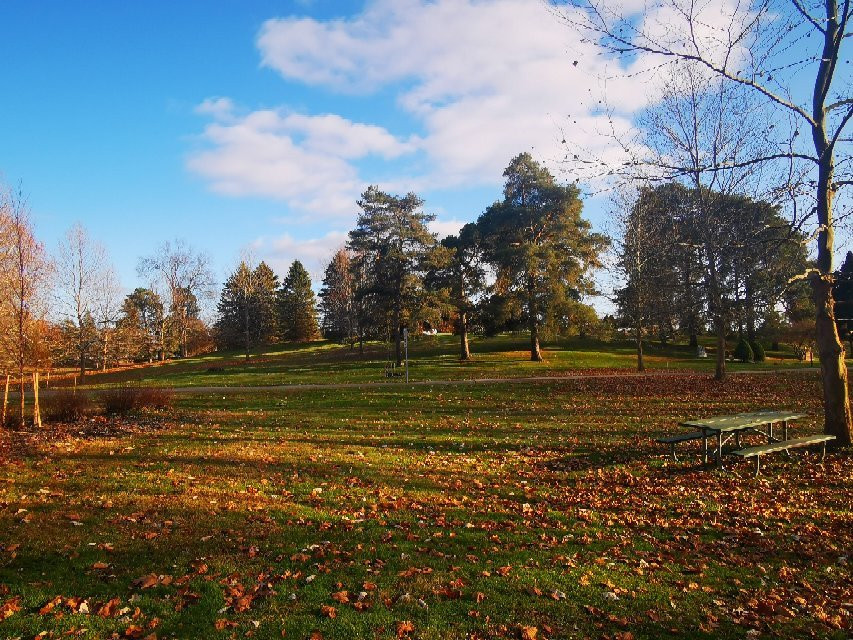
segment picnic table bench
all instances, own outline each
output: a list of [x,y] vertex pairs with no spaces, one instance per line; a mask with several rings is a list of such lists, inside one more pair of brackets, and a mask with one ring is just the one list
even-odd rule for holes
[[[792,439],[788,439],[789,422],[805,417],[806,414],[784,411],[763,410],[753,412],[707,418],[682,422],[680,426],[694,430],[687,433],[658,438],[658,442],[670,445],[670,454],[676,460],[675,445],[680,442],[702,439],[702,463],[707,466],[708,462],[708,441],[712,438],[716,440],[714,450],[717,466],[722,467],[723,446],[734,438],[736,450],[731,452],[743,458],[755,457],[757,475],[760,469],[760,456],[766,454],[795,448],[821,444],[825,455],[826,442],[834,440],[834,436],[818,435]],[[767,444],[740,449],[742,436],[747,434],[757,434],[767,439]],[[774,425],[780,425],[782,429],[782,439],[775,438]]]

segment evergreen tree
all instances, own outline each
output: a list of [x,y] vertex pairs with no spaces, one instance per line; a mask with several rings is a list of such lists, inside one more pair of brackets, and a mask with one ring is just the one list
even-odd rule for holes
[[433,252],[431,258],[432,267],[428,273],[427,282],[431,289],[443,291],[448,304],[455,311],[457,330],[460,340],[460,360],[470,360],[470,353],[468,336],[471,319],[476,307],[475,299],[485,288],[485,274],[477,227],[474,223],[464,225],[457,236],[451,235],[441,240],[439,249]]
[[592,233],[589,222],[581,217],[582,205],[576,185],[559,185],[548,170],[540,165],[526,152],[514,158],[503,174],[506,180],[503,200],[490,206],[477,220],[486,258],[497,272],[496,290],[509,302],[514,301],[522,306],[530,334],[532,361],[542,360],[540,348],[540,329],[555,301],[571,298],[579,299],[582,294],[592,291],[591,269],[599,265],[599,255],[606,245],[606,239],[599,234]]
[[423,275],[427,267],[427,257],[435,245],[435,238],[425,226],[435,217],[422,211],[422,200],[412,192],[402,197],[381,192],[376,186],[371,186],[363,194],[357,205],[362,209],[355,229],[350,232],[348,247],[356,256],[352,269],[357,276],[356,298],[362,320],[366,320],[370,311],[374,323],[388,322],[395,344],[395,355],[398,366],[402,364],[402,328],[411,321],[420,309],[424,299]]
[[259,265],[253,270],[254,288],[253,306],[256,319],[253,337],[254,344],[263,345],[275,342],[278,336],[279,328],[278,324],[277,293],[279,286],[279,278],[265,262],[261,261]]
[[833,289],[833,298],[835,302],[835,318],[838,332],[842,341],[846,340],[850,342],[850,352],[853,352],[853,252],[848,251],[844,262],[836,275],[836,282]]
[[282,334],[287,341],[306,341],[316,338],[318,334],[318,328],[315,298],[311,285],[311,279],[301,262],[295,260],[292,264],[279,292],[279,321]]
[[261,344],[267,344],[275,338],[277,325],[276,292],[278,285],[277,277],[267,265],[263,262],[253,270],[243,261],[234,272],[230,275],[223,288],[218,306],[219,317],[215,326],[218,345],[225,348],[243,348],[247,359],[251,349]]
[[148,288],[138,288],[126,297],[122,306],[120,319],[117,324],[119,339],[122,344],[125,357],[133,360],[152,361],[156,358],[163,360],[165,356],[166,325],[163,301],[157,293]]
[[328,338],[348,341],[352,348],[356,330],[354,299],[354,279],[351,267],[351,259],[346,249],[340,249],[334,255],[325,269],[322,288],[319,295],[320,299],[320,310],[322,314],[322,330],[324,337]]

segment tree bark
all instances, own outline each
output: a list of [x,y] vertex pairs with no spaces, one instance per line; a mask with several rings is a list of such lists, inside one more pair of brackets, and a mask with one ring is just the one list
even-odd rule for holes
[[635,336],[637,355],[637,372],[645,372],[643,349],[642,342],[642,323],[637,322],[635,330]]
[[721,380],[725,379],[726,373],[726,363],[725,359],[726,353],[726,330],[725,323],[722,318],[718,318],[715,322],[716,326],[716,349],[715,380]]
[[460,336],[460,346],[461,350],[460,355],[460,360],[465,361],[470,360],[470,354],[468,338],[467,323],[467,313],[463,312],[460,312],[459,320]]
[[395,355],[397,368],[398,367],[402,366],[403,361],[402,346],[402,329],[400,325],[401,319],[401,313],[398,307],[394,309],[394,322],[395,332],[394,336],[395,344]]
[[836,0],[825,0],[827,19],[824,32],[824,49],[813,92],[813,117],[812,136],[818,160],[817,203],[816,211],[819,225],[817,263],[818,272],[811,280],[816,311],[816,341],[820,359],[824,401],[825,433],[836,437],[835,446],[847,446],[851,444],[851,414],[847,381],[848,377],[843,345],[838,334],[834,316],[834,302],[832,297],[834,240],[833,201],[835,193],[834,180],[834,149],[828,138],[825,105],[841,42],[838,7]]
[[528,321],[530,336],[530,343],[531,361],[538,362],[543,360],[540,349],[539,332],[538,311],[536,305],[533,277],[529,275],[527,284],[528,302]]
[[832,294],[832,283],[822,278],[815,277],[812,281],[813,286],[814,300],[817,310],[816,326],[817,344],[820,361],[823,390],[825,421],[824,432],[836,437],[835,446],[849,446],[851,442],[850,426],[851,422],[851,410],[848,395],[848,374],[844,356],[844,349],[838,335],[835,323]]
[[25,381],[23,373],[23,368],[21,368],[20,375],[20,424],[21,428],[25,428]]
[[[106,371],[107,367],[107,360],[108,346],[109,336],[107,328],[105,326],[104,331],[103,339],[102,362],[102,371]],[[48,386],[49,384],[49,371],[48,373]]]
[[5,428],[7,424],[8,399],[10,382],[10,375],[7,373],[6,375],[3,401],[2,416],[2,424],[0,427]]
[[39,375],[38,371],[34,371],[32,375],[33,381],[33,398],[34,402],[33,407],[33,426],[41,430],[42,424],[40,412],[39,397]]

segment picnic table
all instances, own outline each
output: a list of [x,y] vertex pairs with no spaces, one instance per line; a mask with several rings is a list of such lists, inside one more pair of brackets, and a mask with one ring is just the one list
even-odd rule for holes
[[[680,426],[694,430],[688,433],[659,438],[658,442],[669,444],[671,448],[671,455],[676,461],[675,446],[678,442],[702,439],[702,460],[706,467],[708,463],[708,439],[716,439],[714,450],[717,466],[722,467],[723,446],[734,438],[736,450],[730,452],[743,458],[754,457],[756,462],[756,475],[759,471],[761,455],[794,448],[822,444],[825,456],[826,443],[834,439],[832,435],[817,435],[788,440],[789,423],[807,415],[791,411],[762,410],[753,412],[719,416],[682,422]],[[741,437],[748,434],[757,434],[767,439],[766,444],[741,449]],[[782,429],[782,438],[777,438],[774,433],[774,425],[780,425]]]
[[[734,437],[736,448],[740,449],[740,439],[743,434],[754,433],[766,437],[768,444],[783,442],[788,440],[788,432],[789,422],[806,417],[806,414],[784,411],[763,410],[761,411],[712,417],[706,419],[692,420],[679,423],[682,427],[694,429],[703,442],[703,464],[708,465],[708,440],[716,437],[716,448],[715,453],[718,468],[722,466],[722,447]],[[774,436],[774,427],[777,423],[782,425],[783,436],[780,440]]]

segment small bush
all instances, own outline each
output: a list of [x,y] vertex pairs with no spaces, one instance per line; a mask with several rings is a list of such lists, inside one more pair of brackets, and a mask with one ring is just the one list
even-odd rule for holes
[[68,423],[77,421],[92,412],[93,406],[91,398],[85,392],[61,388],[43,396],[40,400],[40,409],[43,416],[49,420]]
[[170,389],[160,388],[146,388],[126,386],[109,390],[102,395],[105,414],[122,415],[138,410],[151,409],[166,409],[171,408],[173,401],[173,393]]
[[137,390],[140,392],[137,397],[137,409],[154,409],[163,410],[171,408],[173,404],[174,395],[172,389],[162,388],[143,388]]
[[102,394],[102,398],[104,413],[110,415],[121,415],[129,413],[135,409],[137,404],[137,397],[141,389],[134,387],[125,386],[111,389]]
[[753,357],[755,362],[764,362],[766,358],[764,349],[762,345],[757,341],[752,341],[749,343],[753,353]]
[[754,362],[754,355],[749,343],[746,338],[741,338],[736,347],[733,353],[734,358],[742,362]]

